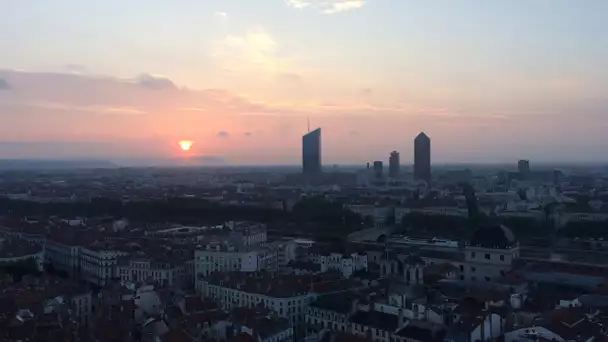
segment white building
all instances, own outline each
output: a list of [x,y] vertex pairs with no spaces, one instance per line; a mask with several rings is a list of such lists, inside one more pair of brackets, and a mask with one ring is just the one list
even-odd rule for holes
[[518,258],[520,252],[518,243],[515,237],[508,227],[497,225],[489,225],[478,229],[474,234],[469,243],[465,248],[465,259],[462,265],[459,265],[461,280],[469,282],[492,282],[505,276],[507,272],[511,270],[514,259]]
[[335,253],[323,254],[317,259],[321,267],[321,272],[325,272],[329,270],[338,270],[344,278],[348,278],[356,271],[362,270],[367,271],[368,264],[367,259],[367,255],[364,253],[353,253],[349,254]]
[[139,282],[153,282],[164,287],[181,287],[186,286],[190,283],[192,278],[190,270],[191,263],[184,259],[159,257],[155,258],[142,255],[134,255],[120,258],[118,268],[118,274],[123,282],[127,281],[136,283]]
[[53,239],[48,239],[45,245],[45,261],[52,264],[55,269],[61,270],[67,272],[71,275],[77,275],[80,270],[80,245],[76,244],[66,243],[59,242]]
[[80,261],[81,277],[88,282],[101,286],[105,285],[109,282],[118,278],[119,278],[118,267],[118,258],[127,254],[127,253],[113,249],[109,246],[97,245],[93,245],[88,247],[82,247],[80,250]]
[[[215,273],[207,277],[197,278],[196,283],[197,292],[204,296],[212,298],[224,309],[230,309],[238,307],[253,307],[261,304],[266,308],[274,311],[280,316],[288,319],[292,326],[297,327],[304,325],[308,305],[310,301],[316,298],[319,294],[344,291],[356,286],[356,282],[349,280],[330,278],[323,279],[318,277],[309,276],[283,275],[277,278],[274,273],[252,273],[231,272],[227,273]],[[304,332],[296,329],[296,335]]]
[[195,275],[206,276],[214,272],[227,272],[231,271],[252,272],[266,270],[277,270],[278,266],[278,253],[269,248],[262,247],[251,250],[239,250],[234,247],[217,244],[215,245],[208,245],[203,249],[197,249],[195,252]]

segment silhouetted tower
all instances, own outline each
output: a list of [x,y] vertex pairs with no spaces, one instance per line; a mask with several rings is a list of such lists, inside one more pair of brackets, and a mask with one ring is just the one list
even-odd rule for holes
[[303,136],[302,143],[302,168],[304,174],[317,174],[321,173],[322,169],[321,158],[321,128],[317,128],[317,129],[310,132]]
[[430,184],[431,180],[431,141],[429,137],[422,131],[414,140],[414,178],[417,180],[423,180]]
[[398,178],[400,173],[400,155],[398,152],[394,151],[390,153],[389,164],[389,177],[394,178]]
[[520,175],[520,178],[523,180],[527,179],[530,172],[530,164],[529,160],[519,160],[518,163],[518,171]]
[[381,161],[374,161],[373,165],[373,169],[375,177],[375,178],[379,179],[383,178],[383,162]]

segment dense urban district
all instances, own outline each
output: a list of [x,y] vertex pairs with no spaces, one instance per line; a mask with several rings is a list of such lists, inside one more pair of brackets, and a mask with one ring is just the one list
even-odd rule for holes
[[338,167],[321,171],[318,157],[306,149],[309,143],[314,151],[319,149],[314,131],[304,139],[303,173],[289,168],[144,168],[4,170],[0,175],[0,341],[189,342],[281,342],[304,341],[351,342],[569,341],[608,342],[608,177],[601,168],[532,168],[525,159],[511,166],[434,167],[430,173],[430,157],[425,158],[425,135],[413,169],[400,167],[398,152],[391,153],[387,174],[379,161],[359,168]]

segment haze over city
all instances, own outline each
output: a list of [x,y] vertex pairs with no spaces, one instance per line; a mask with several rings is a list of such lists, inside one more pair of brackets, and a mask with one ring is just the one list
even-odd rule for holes
[[484,2],[464,0],[453,3],[386,0],[262,0],[101,1],[58,0],[40,2],[16,1],[0,4],[0,158],[39,159],[99,158],[110,159],[195,159],[204,163],[249,164],[299,164],[301,160],[301,136],[307,132],[307,121],[323,130],[323,164],[361,164],[399,151],[404,165],[413,160],[413,138],[422,130],[433,139],[433,163],[466,162],[512,162],[523,157],[538,162],[558,161],[575,162],[601,161],[608,144],[606,117],[608,113],[608,42],[607,1],[534,1]]

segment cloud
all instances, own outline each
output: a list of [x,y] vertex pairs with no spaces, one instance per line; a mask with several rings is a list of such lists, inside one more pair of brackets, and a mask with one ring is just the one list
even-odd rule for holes
[[142,115],[147,113],[139,108],[131,107],[123,107],[101,106],[98,105],[82,106],[63,103],[45,102],[33,102],[20,105],[24,106],[49,110],[56,110],[70,112],[86,112],[102,114],[131,115]]
[[9,83],[5,79],[1,78],[0,79],[0,91],[3,90],[7,90],[11,89],[11,87]]
[[[477,107],[438,101],[431,105],[410,103],[406,95],[393,100],[383,98],[383,89],[374,89],[374,101],[360,98],[363,87],[347,89],[349,98],[327,96],[295,103],[284,99],[257,99],[221,89],[196,90],[179,88],[174,91],[152,91],[133,80],[104,76],[7,71],[0,71],[0,78],[6,80],[15,91],[0,97],[0,135],[4,141],[71,141],[72,145],[63,150],[58,146],[41,149],[27,144],[22,148],[0,150],[0,157],[58,157],[87,156],[96,157],[121,156],[170,157],[176,154],[176,140],[189,139],[204,142],[204,153],[211,156],[221,156],[231,163],[297,163],[301,136],[306,130],[306,118],[310,116],[314,127],[323,127],[327,143],[324,147],[330,163],[365,161],[398,147],[404,158],[409,158],[411,140],[422,128],[433,137],[437,160],[487,161],[517,159],[521,151],[509,146],[520,139],[520,145],[540,144],[527,157],[541,159],[552,154],[567,159],[598,158],[593,153],[608,145],[603,122],[608,104],[606,100],[591,101],[585,98],[575,101],[529,106],[525,103],[489,103]],[[556,147],[554,142],[563,141],[563,136],[569,136],[568,142],[586,153],[560,152],[565,143]],[[108,143],[87,145],[92,140]],[[598,147],[588,152],[586,145]],[[577,113],[577,119],[572,121],[572,113]],[[256,138],[246,138],[250,132]]]
[[281,79],[281,75],[290,75],[294,77],[300,74],[300,70],[294,66],[293,59],[285,55],[285,51],[280,51],[279,45],[272,35],[263,28],[259,27],[248,30],[242,35],[228,35],[216,46],[213,55],[221,70],[228,74],[229,77],[239,77],[239,84],[250,83],[257,89],[259,85],[260,80],[265,78],[270,81]]
[[248,137],[252,136],[253,134],[250,132],[245,132],[244,135]]
[[325,14],[331,14],[353,10],[361,8],[366,4],[366,0],[286,0],[286,3],[290,6],[299,9],[311,8],[321,12]]
[[228,35],[223,41],[221,55],[229,54],[249,60],[254,63],[259,64],[267,64],[271,63],[272,58],[276,52],[277,44],[272,36],[262,28],[255,28],[257,29],[249,30],[244,36]]
[[176,85],[168,78],[161,76],[154,76],[146,73],[142,73],[136,78],[135,82],[141,86],[149,89],[156,90],[173,89],[177,89]]
[[303,82],[303,77],[300,75],[296,73],[290,72],[285,72],[278,75],[277,76],[277,80],[288,83],[297,84]]
[[214,11],[214,16],[218,18],[227,18],[228,16],[226,12],[216,11],[215,13]]
[[85,74],[87,71],[86,67],[82,65],[76,64],[67,64],[69,65],[65,65],[65,69],[68,73],[77,74]]

